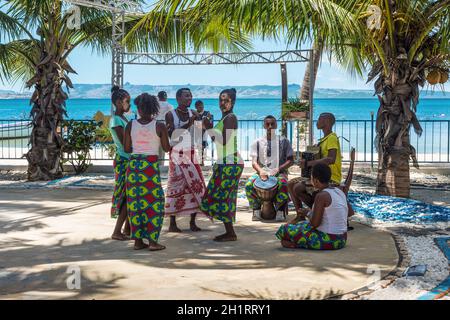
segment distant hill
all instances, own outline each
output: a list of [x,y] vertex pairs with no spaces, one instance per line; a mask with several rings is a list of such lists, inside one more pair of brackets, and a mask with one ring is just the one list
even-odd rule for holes
[[[170,98],[175,97],[176,92],[179,88],[186,87],[190,88],[195,98],[217,98],[220,91],[231,86],[190,85],[192,84],[180,85],[136,85],[127,83],[123,86],[133,97],[143,92],[154,94],[162,90],[167,92]],[[75,88],[70,91],[70,98],[75,99],[105,99],[110,98],[110,94],[111,84],[75,84]],[[281,86],[261,85],[255,85],[253,86],[235,86],[238,92],[239,98],[274,98],[279,99],[281,96]],[[335,99],[364,98],[374,98],[373,91],[369,90],[326,89],[324,88],[319,88],[315,90],[315,98],[331,98]],[[0,90],[0,99],[10,99],[29,98],[31,94],[30,91],[20,92],[20,93],[8,90]],[[442,92],[437,90],[434,92],[423,90],[421,93],[421,98],[450,98],[450,92]],[[288,93],[290,97],[294,97],[299,93],[300,87],[297,83],[288,85]]]

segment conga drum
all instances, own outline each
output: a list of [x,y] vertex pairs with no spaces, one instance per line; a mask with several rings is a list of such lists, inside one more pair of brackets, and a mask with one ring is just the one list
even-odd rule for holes
[[[301,156],[302,160],[310,161],[319,159],[320,157],[320,148],[316,147],[309,147],[308,146],[307,151],[301,153]],[[311,175],[312,167],[307,167],[302,169],[302,177],[305,178],[310,179]]]
[[275,177],[270,177],[264,181],[259,177],[254,181],[254,186],[256,193],[262,202],[261,217],[265,220],[271,220],[275,219],[276,215],[276,210],[273,204],[273,201],[277,193],[278,187],[278,179]]

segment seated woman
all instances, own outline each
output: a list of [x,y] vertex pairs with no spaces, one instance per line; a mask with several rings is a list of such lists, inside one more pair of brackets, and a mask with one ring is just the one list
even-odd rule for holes
[[288,188],[288,174],[287,170],[293,163],[293,150],[290,141],[282,136],[276,135],[277,121],[274,116],[269,115],[264,120],[264,127],[266,131],[266,135],[258,139],[252,144],[251,149],[252,165],[256,172],[255,174],[251,176],[245,186],[246,194],[250,206],[253,210],[253,221],[257,221],[261,219],[261,202],[254,187],[255,180],[259,177],[263,180],[267,180],[269,176],[274,176],[278,178],[278,190],[273,202],[276,210],[277,210],[276,221],[285,221],[285,212],[289,201]]
[[345,247],[347,240],[347,219],[355,213],[348,202],[345,194],[341,189],[334,187],[330,187],[331,177],[331,170],[329,166],[325,164],[318,164],[313,167],[311,177],[313,185],[319,191],[316,196],[313,204],[312,211],[307,214],[309,221],[300,221],[295,224],[286,224],[280,227],[276,235],[281,242],[282,246],[288,248],[301,248],[319,250],[335,250]]

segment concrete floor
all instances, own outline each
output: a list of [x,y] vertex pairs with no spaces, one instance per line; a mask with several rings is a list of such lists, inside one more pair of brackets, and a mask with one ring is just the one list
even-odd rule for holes
[[[280,224],[252,222],[248,209],[240,199],[236,230],[239,238],[238,242],[222,244],[213,242],[212,237],[223,232],[221,223],[212,223],[203,218],[199,223],[206,231],[198,233],[169,234],[165,225],[160,241],[167,246],[167,250],[159,252],[137,251],[132,250],[132,242],[120,242],[109,240],[115,221],[109,218],[111,192],[87,190],[47,189],[14,190],[0,189],[0,299],[240,299],[293,299],[322,298],[335,294],[345,293],[364,286],[385,275],[396,267],[398,255],[391,235],[354,223],[355,230],[350,233],[348,246],[341,251],[323,252],[282,249],[274,235]],[[68,289],[67,282],[73,283],[68,267],[81,272],[81,289]],[[181,219],[180,226],[187,231],[188,220]]]

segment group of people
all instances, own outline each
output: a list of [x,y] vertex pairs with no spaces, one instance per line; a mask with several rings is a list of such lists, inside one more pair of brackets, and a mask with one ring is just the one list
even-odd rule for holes
[[[204,103],[196,102],[196,112],[190,109],[193,99],[191,91],[185,87],[176,92],[177,107],[173,108],[167,102],[167,94],[161,91],[157,97],[144,93],[133,99],[139,113],[137,119],[129,121],[126,116],[130,111],[131,95],[123,89],[114,86],[112,90],[112,101],[116,109],[110,123],[110,128],[117,151],[114,162],[115,182],[111,214],[117,221],[112,238],[121,241],[132,239],[136,250],[147,249],[154,251],[166,249],[159,241],[164,218],[170,218],[169,232],[182,232],[177,224],[177,216],[190,216],[190,230],[194,232],[201,231],[195,220],[198,214],[223,222],[225,233],[215,237],[214,241],[222,242],[238,240],[235,230],[237,195],[240,179],[244,169],[244,162],[239,152],[237,140],[238,120],[233,111],[236,100],[236,89],[223,90],[219,97],[219,106],[222,113],[221,119],[214,127],[212,116],[204,111]],[[340,185],[341,181],[341,157],[338,137],[332,132],[335,119],[331,113],[320,115],[317,127],[324,132],[324,138],[320,140],[321,159],[308,162],[301,161],[300,167],[312,167],[311,181],[314,191],[302,180],[289,180],[288,170],[294,163],[293,147],[286,138],[276,133],[277,119],[268,115],[264,120],[265,135],[253,143],[251,149],[252,165],[256,173],[246,181],[245,191],[253,212],[253,220],[261,220],[261,203],[254,185],[256,179],[266,180],[270,177],[276,177],[278,184],[274,204],[277,211],[276,220],[285,222],[289,200],[293,200],[298,215],[292,222],[281,226],[276,235],[284,247],[291,248],[326,249],[339,249],[345,246],[347,237],[347,219],[353,212]],[[216,145],[217,157],[210,180],[206,183],[202,173],[203,155],[199,161],[195,150],[206,148],[204,135],[209,135]],[[166,191],[162,188],[159,164],[165,153],[169,153],[169,171]],[[200,147],[196,143],[196,135],[200,135]],[[304,203],[309,209],[303,208]]]
[[[192,92],[187,88],[179,89],[176,96],[178,106],[174,109],[166,108],[164,119],[157,120],[161,113],[158,97],[143,93],[134,100],[138,113],[137,119],[129,121],[125,115],[130,112],[130,93],[115,86],[112,90],[112,101],[115,107],[115,113],[110,122],[110,127],[117,150],[114,162],[115,176],[115,185],[112,203],[112,217],[118,217],[112,239],[124,241],[132,238],[136,250],[147,248],[151,251],[166,249],[158,242],[165,215],[170,218],[169,232],[181,232],[177,225],[176,217],[185,215],[190,216],[190,229],[195,232],[202,230],[196,224],[196,214],[202,214],[211,219],[222,221],[225,228],[225,233],[216,237],[215,241],[233,241],[237,239],[233,226],[235,221],[237,192],[244,165],[237,149],[237,137],[236,133],[238,122],[233,110],[236,99],[236,90],[232,89],[224,90],[220,95],[220,108],[222,112],[222,118],[214,128],[211,116],[203,116],[189,108],[192,102]],[[196,147],[191,138],[195,124],[199,125],[200,132],[210,132],[217,146],[218,157],[222,160],[215,164],[212,176],[207,186],[195,152]],[[161,150],[169,153],[169,175],[166,193],[162,188],[159,165]],[[229,136],[230,131],[235,132]]]

